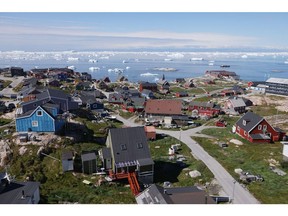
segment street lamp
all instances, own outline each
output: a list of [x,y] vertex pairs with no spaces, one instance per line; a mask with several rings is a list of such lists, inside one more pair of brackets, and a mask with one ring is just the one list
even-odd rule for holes
[[236,180],[233,180],[233,185],[232,198],[232,204],[234,202],[234,198],[235,186]]

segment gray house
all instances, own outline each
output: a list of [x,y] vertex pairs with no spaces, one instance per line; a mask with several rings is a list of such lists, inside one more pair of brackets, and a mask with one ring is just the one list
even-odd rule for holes
[[154,170],[154,161],[152,160],[145,132],[144,127],[131,127],[129,128],[116,128],[110,129],[106,142],[106,146],[111,149],[111,158],[112,156],[111,164],[106,163],[106,167],[103,167],[109,170],[110,166],[111,168],[110,170],[117,179],[117,175],[126,174],[136,172],[139,181],[143,183],[149,184],[153,182]]
[[86,174],[90,174],[98,172],[97,171],[97,161],[96,154],[93,152],[89,153],[85,153],[81,155],[82,165],[82,172]]
[[150,186],[141,193],[136,196],[135,198],[137,203],[140,204],[216,204],[214,200],[209,196],[207,195],[205,191],[199,189],[195,186],[190,187],[186,187],[164,188],[155,184],[153,184]]
[[0,204],[38,204],[40,200],[40,194],[39,189],[40,183],[38,182],[33,182],[29,181],[25,182],[10,181],[10,180],[6,173],[0,173]]
[[73,154],[71,151],[66,151],[68,152],[63,152],[62,155],[62,167],[64,172],[69,171],[73,171],[74,169]]

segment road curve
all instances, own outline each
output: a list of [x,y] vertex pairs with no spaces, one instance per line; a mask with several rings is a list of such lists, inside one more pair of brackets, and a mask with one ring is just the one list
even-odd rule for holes
[[[209,155],[196,141],[190,137],[205,128],[209,128],[206,126],[202,126],[200,127],[191,129],[184,131],[156,130],[156,132],[162,134],[166,134],[173,137],[177,139],[181,139],[181,142],[185,143],[189,147],[193,153],[198,159],[202,160],[214,175],[218,182],[222,187],[224,191],[232,200],[232,204],[261,204],[248,190],[244,188],[224,169],[219,162]],[[124,125],[129,126],[140,126],[140,125],[123,118],[117,114],[117,119],[123,122]]]

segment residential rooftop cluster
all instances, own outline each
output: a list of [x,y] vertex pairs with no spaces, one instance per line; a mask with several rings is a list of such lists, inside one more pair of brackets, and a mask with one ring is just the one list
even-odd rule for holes
[[[212,122],[213,127],[221,127],[226,130],[227,125],[223,119],[230,117],[237,118],[230,132],[251,143],[274,143],[286,140],[286,131],[269,122],[265,117],[253,112],[254,104],[250,94],[265,95],[269,94],[287,96],[288,86],[286,79],[269,78],[266,82],[260,83],[256,82],[242,83],[235,72],[223,71],[206,71],[203,77],[190,79],[179,78],[172,82],[168,82],[163,74],[163,78],[156,83],[144,82],[130,83],[127,78],[120,76],[117,82],[111,82],[108,76],[96,81],[88,72],[79,73],[67,68],[53,68],[33,69],[27,72],[18,67],[0,69],[0,93],[1,97],[0,112],[5,116],[10,115],[12,121],[3,132],[3,143],[17,143],[23,147],[27,145],[37,145],[37,140],[44,134],[53,135],[53,139],[48,140],[37,153],[39,157],[50,157],[54,160],[60,161],[63,173],[72,172],[74,176],[80,173],[86,176],[100,175],[101,181],[112,182],[118,182],[127,181],[136,202],[140,204],[212,204],[217,203],[215,196],[209,196],[206,191],[194,185],[187,187],[160,186],[155,180],[157,163],[153,160],[149,143],[164,138],[156,130],[179,131],[179,142],[181,143],[181,131],[193,129]],[[0,203],[23,204],[39,203],[41,195],[41,183],[29,178],[25,181],[18,175],[19,180],[13,179],[9,171],[3,169],[13,163],[13,154],[5,149],[5,154],[1,155],[0,159],[2,171],[1,176]],[[62,146],[61,154],[58,158],[50,155],[49,147],[53,144],[59,146],[63,144],[57,144],[57,138],[71,137],[72,142],[77,143],[77,135],[81,135],[83,139],[88,139],[89,129],[81,130],[91,123],[95,127],[102,123],[107,121],[108,127],[98,129],[105,135],[100,137],[96,134],[89,138],[89,142],[96,142],[102,137],[102,146],[78,152]],[[136,126],[128,126],[116,127],[110,122],[118,122],[119,116],[133,122]],[[87,116],[88,123],[81,123],[80,119]],[[169,152],[169,156],[176,156],[175,150],[171,146],[174,152]],[[93,185],[92,181],[84,180],[84,184]],[[283,158],[288,157],[287,152],[283,150]]]

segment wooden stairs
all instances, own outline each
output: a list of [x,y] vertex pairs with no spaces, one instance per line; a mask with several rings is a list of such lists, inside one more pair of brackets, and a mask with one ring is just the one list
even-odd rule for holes
[[137,177],[135,172],[131,172],[133,173],[129,173],[128,176],[128,181],[130,185],[130,187],[132,191],[132,192],[135,196],[139,194],[140,192],[140,187],[138,182]]

